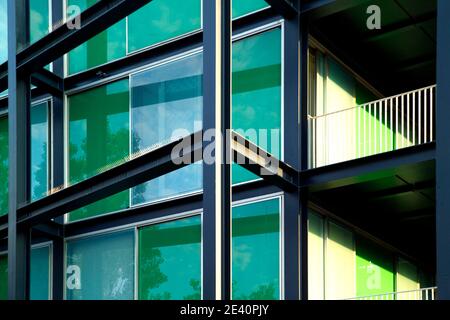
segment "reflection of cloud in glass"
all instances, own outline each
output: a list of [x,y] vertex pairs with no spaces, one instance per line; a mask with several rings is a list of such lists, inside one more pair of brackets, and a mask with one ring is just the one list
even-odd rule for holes
[[0,0],[0,63],[6,62],[7,58],[7,1],[5,0]]
[[237,246],[233,247],[233,263],[235,267],[240,269],[240,270],[244,271],[250,263],[251,261],[251,248],[246,244],[242,244]]

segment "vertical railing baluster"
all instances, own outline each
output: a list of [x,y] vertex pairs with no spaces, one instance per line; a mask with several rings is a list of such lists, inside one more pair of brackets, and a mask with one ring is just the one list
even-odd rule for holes
[[434,88],[430,88],[430,141],[431,143],[434,139],[433,133],[434,131],[433,123],[434,115],[434,109],[435,111],[434,104],[434,94],[435,90]]
[[429,96],[428,98],[429,91],[427,90],[425,91],[424,108],[424,143],[427,143],[428,141],[428,114]]
[[384,145],[383,152],[388,151],[387,138],[388,140],[388,124],[387,109],[388,101],[386,98],[384,101],[384,128]]
[[406,131],[407,139],[407,146],[411,145],[410,144],[410,95],[408,94],[406,94],[406,117],[407,125],[406,123],[407,129],[407,133]]
[[421,130],[422,126],[422,108],[421,110],[422,103],[421,98],[422,100],[422,90],[419,90],[418,95],[418,144],[421,144],[422,142]]
[[415,145],[416,143],[416,139],[415,135],[416,131],[416,121],[415,123],[416,117],[416,108],[415,110],[416,104],[416,92],[413,92],[412,95],[412,111],[413,115],[412,124],[412,145]]

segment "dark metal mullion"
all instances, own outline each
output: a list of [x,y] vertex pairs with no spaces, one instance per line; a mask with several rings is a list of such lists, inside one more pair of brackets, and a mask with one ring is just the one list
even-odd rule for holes
[[[50,174],[51,188],[62,186],[64,183],[64,109],[64,95],[55,95],[52,97],[51,110],[48,124],[50,128],[51,142],[50,154],[51,158]],[[64,226],[62,226],[62,237],[53,239],[52,254],[52,300],[63,300],[64,296],[64,278],[65,274],[64,265]],[[52,25],[56,25],[65,18],[63,16],[64,11],[63,4],[64,0],[51,0],[52,20]],[[53,73],[61,78],[64,78],[64,58],[60,57],[52,63]],[[56,217],[54,222],[64,225],[64,216]],[[64,92],[64,83],[62,89]]]
[[[231,126],[231,114],[230,110],[231,88],[231,0],[212,0],[203,2],[203,34],[204,60],[203,81],[204,85],[203,94],[203,132],[208,134],[202,150],[206,153],[211,147],[210,143],[214,146],[215,154],[212,162],[205,158],[209,155],[205,154],[203,165],[203,221],[202,225],[203,235],[203,298],[209,300],[223,299],[228,300],[231,296],[231,232],[230,228],[231,218],[231,187],[230,171],[231,147],[221,138],[226,137]],[[216,144],[221,139],[222,144]],[[229,139],[225,139],[229,143]]]
[[448,133],[448,124],[450,121],[450,110],[448,106],[450,103],[450,92],[448,89],[450,86],[450,66],[448,59],[450,52],[450,2],[447,0],[438,0],[437,9],[437,71],[436,112],[436,249],[437,263],[436,280],[438,288],[438,298],[441,300],[450,300],[450,214],[450,137]]
[[9,133],[9,190],[8,233],[8,298],[12,300],[24,300],[29,298],[29,289],[30,249],[31,245],[30,228],[23,226],[18,226],[17,221],[18,205],[28,200],[29,170],[30,157],[29,150],[30,104],[30,76],[17,72],[17,51],[28,44],[28,29],[23,26],[27,26],[28,14],[28,0],[8,0],[8,81],[9,95],[8,99],[9,109],[8,119]]
[[[284,39],[284,55],[283,59],[284,69],[284,137],[284,161],[298,171],[300,167],[299,138],[299,91],[300,87],[299,78],[299,34],[300,30],[299,25],[299,15],[292,19],[284,21]],[[300,292],[299,288],[300,280],[299,276],[300,274],[299,256],[301,243],[299,238],[300,234],[299,225],[300,203],[300,196],[299,189],[295,187],[292,191],[284,193],[284,295],[286,300],[298,300]]]

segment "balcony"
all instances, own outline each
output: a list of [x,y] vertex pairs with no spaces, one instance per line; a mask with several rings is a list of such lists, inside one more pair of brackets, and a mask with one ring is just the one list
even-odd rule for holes
[[434,141],[434,132],[435,96],[436,86],[434,85],[411,91],[363,104],[343,109],[338,111],[315,116],[308,115],[309,145],[309,168],[315,168],[400,149],[417,145],[424,144]]
[[368,296],[352,298],[347,300],[436,300],[437,294],[437,287],[430,287],[428,288],[424,288],[416,290],[402,291]]

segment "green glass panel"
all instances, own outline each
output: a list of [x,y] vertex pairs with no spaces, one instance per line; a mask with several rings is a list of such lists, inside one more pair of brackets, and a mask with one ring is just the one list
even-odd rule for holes
[[[232,53],[232,120],[233,128],[255,144],[268,151],[277,157],[281,157],[281,38],[281,33],[279,28],[238,41],[234,43]],[[256,179],[257,177],[240,166],[233,165],[232,170],[233,183],[238,183]]]
[[8,119],[7,117],[2,117],[0,120],[0,216],[7,214],[8,210],[8,183],[9,179],[8,160],[9,155],[8,154]]
[[46,102],[32,106],[30,118],[31,118],[31,172],[32,178],[30,179],[31,187],[31,196],[33,201],[40,198],[46,194],[48,190],[48,114],[48,103]]
[[393,256],[378,246],[363,238],[356,238],[356,276],[357,296],[366,296],[395,292],[394,281],[394,275]]
[[108,234],[80,239],[67,242],[66,249],[66,298],[69,300],[132,300],[134,297],[134,274],[135,265],[134,260],[135,244],[134,240],[135,236],[134,229],[118,232]]
[[7,59],[7,48],[8,50],[7,41],[8,36],[7,29],[7,0],[0,0],[0,64],[6,61]]
[[49,285],[50,281],[50,246],[45,246],[40,248],[35,248],[31,250],[30,271],[30,296],[31,300],[48,300],[50,287]]
[[[202,69],[203,60],[201,54],[196,54],[164,65],[141,72],[131,77],[132,151],[137,152],[162,143],[166,143],[175,136],[185,136],[202,129],[203,94]],[[198,162],[165,175],[133,188],[132,197],[132,203],[137,204],[147,202],[200,190],[202,186],[202,163]]]
[[279,299],[280,283],[279,275],[280,271],[279,262],[280,264],[280,199],[273,199],[249,204],[237,206],[232,209],[232,299],[271,300]]
[[[129,155],[129,83],[127,79],[118,81],[81,93],[69,97],[68,102],[69,166],[69,184],[73,184],[95,175],[107,166],[123,161]],[[129,204],[128,191],[124,191],[73,212],[69,216],[70,221],[127,208]]]
[[234,0],[236,1],[232,1],[232,12],[233,18],[237,18],[255,11],[268,7],[268,3],[264,0]]
[[8,264],[7,255],[0,255],[0,300],[7,300],[8,296]]
[[[126,20],[124,19],[107,29],[73,50],[68,55],[68,69],[69,74],[73,74],[108,62],[126,56]],[[68,0],[68,6],[74,5],[78,6],[83,11],[100,0]]]
[[201,299],[201,221],[199,216],[158,224],[139,229],[139,299],[144,300],[197,300]]
[[187,33],[201,28],[201,0],[154,0],[129,16],[128,23],[128,51],[131,52]]
[[30,26],[30,42],[33,43],[42,38],[49,33],[50,18],[49,5],[49,0],[29,0],[29,4],[30,8],[29,12]]

